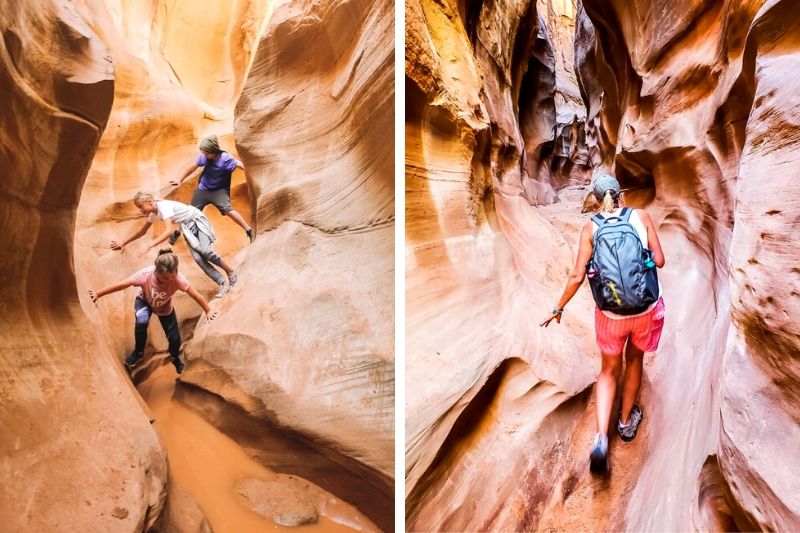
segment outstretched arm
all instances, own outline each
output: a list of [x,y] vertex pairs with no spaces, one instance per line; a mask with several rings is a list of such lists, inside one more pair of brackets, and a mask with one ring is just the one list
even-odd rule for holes
[[187,178],[193,173],[194,173],[196,169],[200,167],[196,162],[192,162],[191,164],[184,167],[183,173],[177,178],[171,179],[169,183],[173,185],[178,186]]
[[127,279],[122,281],[103,288],[96,292],[93,290],[89,289],[89,293],[92,301],[96,303],[101,297],[111,293],[126,289],[132,285]]
[[638,209],[637,211],[647,231],[648,245],[653,253],[653,260],[658,268],[662,268],[665,263],[665,259],[654,223],[647,212],[643,209]]
[[152,224],[150,221],[146,221],[144,225],[138,230],[130,236],[122,241],[118,241],[114,240],[110,241],[110,245],[111,249],[116,250],[121,250],[129,243],[145,235],[147,231]]
[[171,234],[175,231],[175,225],[169,219],[165,220],[166,228],[164,232],[154,239],[150,245],[139,255],[142,256],[146,255],[151,250],[156,247],[169,238]]
[[554,319],[559,323],[562,315],[563,309],[575,294],[585,279],[586,271],[586,265],[591,256],[592,250],[592,222],[588,221],[584,226],[581,234],[576,262],[562,295],[553,311],[547,315],[545,319],[539,326],[546,326]]
[[206,313],[206,323],[208,323],[215,319],[219,315],[218,311],[212,311],[208,303],[205,299],[193,286],[189,286],[186,293],[196,301]]

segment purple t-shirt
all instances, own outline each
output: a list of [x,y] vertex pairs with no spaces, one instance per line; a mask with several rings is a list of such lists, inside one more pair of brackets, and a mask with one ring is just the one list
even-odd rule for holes
[[204,154],[200,154],[197,160],[197,165],[204,167],[199,183],[199,188],[208,191],[213,191],[223,189],[229,190],[231,183],[231,173],[236,167],[239,161],[226,152],[221,152],[218,157],[213,160],[208,160]]

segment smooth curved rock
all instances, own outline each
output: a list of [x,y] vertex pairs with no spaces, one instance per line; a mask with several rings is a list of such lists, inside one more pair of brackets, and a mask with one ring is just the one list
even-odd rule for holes
[[338,468],[360,473],[348,487],[337,487],[336,475],[308,479],[354,504],[383,530],[393,528],[394,358],[394,277],[393,86],[393,8],[390,2],[366,0],[291,2],[276,8],[260,43],[248,79],[236,109],[235,129],[237,148],[248,171],[258,238],[241,255],[239,282],[220,306],[221,314],[211,327],[199,328],[187,353],[190,364],[182,379],[243,409],[256,425],[277,426],[298,434],[340,463]]
[[[453,4],[410,2],[407,9],[407,192],[407,519],[412,530],[472,529],[663,530],[705,529],[728,523],[740,529],[798,529],[798,493],[791,442],[797,442],[797,274],[788,255],[795,247],[797,193],[790,185],[796,127],[793,72],[797,18],[786,2],[681,2],[668,8],[657,2],[585,1],[575,15],[575,68],[586,109],[585,157],[597,171],[614,171],[627,190],[628,205],[646,207],[658,227],[668,262],[660,277],[665,289],[667,320],[659,351],[647,359],[642,395],[647,415],[644,429],[633,446],[612,449],[612,477],[599,493],[587,478],[585,459],[594,425],[592,404],[546,440],[524,449],[516,441],[545,428],[538,419],[501,434],[497,422],[476,424],[465,437],[458,420],[504,420],[501,388],[477,404],[502,361],[517,356],[537,379],[570,398],[592,383],[597,366],[589,291],[577,293],[560,327],[537,331],[533,322],[552,307],[572,266],[582,210],[596,208],[573,178],[529,182],[524,173],[541,167],[545,151],[526,152],[530,139],[543,139],[555,112],[547,99],[559,46],[547,43],[529,6],[510,3]],[[497,473],[525,481],[531,489],[520,499],[509,489],[492,484]],[[491,485],[491,496],[512,506],[499,512],[472,489]],[[560,450],[548,470],[530,459],[550,448]],[[524,95],[543,116],[531,123],[518,95]],[[486,452],[481,442],[501,443]],[[787,428],[779,435],[768,435],[773,427]],[[460,76],[447,75],[461,65]]]
[[[662,375],[652,370],[654,388],[663,392],[659,428],[679,419],[681,428],[652,434],[650,455],[629,500],[628,527],[645,530],[697,527],[704,519],[687,511],[687,504],[698,501],[694,480],[700,476],[707,455],[717,453],[722,477],[729,487],[737,527],[788,530],[800,527],[800,503],[797,483],[784,459],[776,468],[775,456],[794,462],[793,455],[782,453],[797,441],[798,399],[796,394],[798,339],[795,286],[790,255],[794,222],[779,218],[786,205],[797,206],[798,196],[780,169],[796,160],[796,151],[786,144],[794,127],[794,83],[788,73],[800,50],[791,38],[800,22],[787,2],[746,2],[736,6],[686,1],[683,12],[662,13],[656,2],[638,2],[635,10],[617,2],[613,16],[600,2],[584,2],[588,14],[595,26],[598,40],[594,55],[597,86],[586,93],[603,92],[603,104],[620,110],[618,123],[614,113],[606,113],[601,127],[607,129],[604,162],[613,159],[624,186],[633,187],[639,195],[652,198],[649,209],[666,233],[665,249],[678,260],[663,279],[667,295],[692,295],[676,301],[676,357],[692,352],[693,360]],[[650,488],[657,483],[671,485],[680,496],[673,506],[664,506]],[[786,431],[777,436],[751,421],[751,412]],[[676,461],[675,450],[681,449],[681,472],[663,467],[666,456]],[[695,376],[691,388],[678,380],[680,375]],[[691,289],[698,274],[705,282]],[[611,80],[608,71],[625,74]],[[692,300],[691,313],[684,304]],[[780,288],[771,281],[781,279]]]
[[[406,467],[407,525],[410,530],[514,530],[535,528],[544,510],[544,493],[561,467],[557,459],[565,454],[582,410],[577,399],[594,379],[592,325],[586,293],[578,297],[569,318],[571,328],[560,335],[543,333],[536,322],[553,304],[572,263],[574,241],[561,235],[577,232],[577,224],[563,204],[583,195],[579,188],[564,189],[562,203],[532,209],[529,203],[545,204],[556,200],[554,188],[573,179],[535,158],[545,158],[541,146],[556,138],[557,121],[538,110],[553,89],[530,87],[524,84],[547,79],[550,87],[559,87],[559,70],[546,53],[553,45],[544,36],[562,33],[544,25],[546,12],[539,14],[535,3],[474,4],[465,11],[451,3],[408,2],[406,10],[406,245]],[[524,174],[536,168],[548,169],[532,177]]]
[[0,367],[0,449],[3,483],[0,492],[0,521],[8,531],[142,531],[152,526],[163,504],[167,474],[164,453],[132,386],[102,338],[95,337],[96,325],[84,313],[78,300],[79,286],[73,266],[73,239],[78,201],[91,161],[107,123],[116,84],[113,61],[96,28],[100,22],[93,10],[72,3],[41,1],[30,3],[5,3],[0,13],[0,89],[5,103],[0,108],[0,152],[8,169],[0,201],[4,258],[0,271],[3,292],[2,363]]

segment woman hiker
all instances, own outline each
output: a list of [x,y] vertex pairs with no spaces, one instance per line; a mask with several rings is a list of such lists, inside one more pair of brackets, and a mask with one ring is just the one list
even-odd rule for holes
[[[215,297],[224,297],[237,281],[237,273],[213,250],[212,243],[216,240],[210,223],[203,213],[196,208],[179,202],[161,199],[157,200],[150,193],[138,192],[133,199],[135,205],[140,212],[148,215],[147,220],[139,230],[123,241],[110,241],[110,247],[115,250],[122,250],[129,243],[143,236],[156,219],[161,219],[167,223],[167,230],[159,235],[141,255],[145,254],[167,239],[173,232],[175,224],[179,224],[195,261],[200,267],[220,288]],[[229,278],[227,286],[223,277],[213,265],[223,268]]]
[[[657,350],[664,322],[664,303],[654,267],[663,268],[665,260],[655,226],[645,210],[620,207],[621,190],[617,179],[609,175],[602,175],[593,183],[593,193],[602,203],[602,211],[585,224],[581,233],[576,264],[560,299],[552,311],[540,325],[546,327],[554,318],[559,324],[566,305],[578,290],[587,274],[587,264],[592,260],[589,276],[595,301],[611,298],[611,305],[603,304],[604,308],[618,309],[617,313],[596,307],[595,312],[596,337],[602,357],[601,369],[596,385],[597,431],[590,451],[590,469],[597,473],[606,473],[608,465],[608,432],[616,388],[622,369],[622,351],[626,361],[620,414],[617,429],[622,441],[634,440],[644,412],[637,403],[642,378],[644,353]],[[593,269],[603,261],[621,261],[618,252],[624,254],[632,249],[644,259],[628,255],[634,262],[622,267],[618,272],[642,272],[641,276],[648,276],[646,284],[642,279],[628,286],[643,287],[631,300],[640,299],[640,310],[633,304],[626,308],[627,300],[622,288],[613,283],[606,267],[602,273]],[[613,253],[596,258],[594,252],[597,247],[600,255],[613,248]],[[605,228],[602,236],[597,235],[601,225]],[[612,246],[608,246],[609,239],[618,239]],[[622,235],[627,232],[629,236],[627,242]],[[637,250],[635,236],[641,244]],[[635,261],[643,264],[640,268]]]
[[123,281],[105,287],[96,292],[89,289],[91,300],[96,303],[102,296],[134,286],[140,287],[140,291],[134,302],[135,318],[135,349],[124,361],[129,366],[133,366],[142,359],[147,338],[147,329],[150,318],[153,313],[157,315],[167,338],[171,360],[179,375],[185,367],[179,356],[181,341],[177,318],[172,301],[173,294],[179,290],[188,294],[202,307],[206,314],[206,324],[218,316],[217,310],[213,312],[203,297],[178,270],[178,257],[168,248],[160,250],[153,266],[142,269]]
[[[206,205],[213,204],[223,216],[227,215],[245,230],[248,239],[252,242],[254,238],[252,229],[238,212],[232,208],[230,198],[231,174],[237,168],[244,170],[243,164],[238,160],[220,148],[216,135],[209,135],[202,140],[199,146],[201,153],[196,160],[186,167],[181,177],[169,181],[171,185],[178,186],[198,168],[204,167],[191,201],[191,205],[202,211]],[[172,236],[177,240],[177,235]]]

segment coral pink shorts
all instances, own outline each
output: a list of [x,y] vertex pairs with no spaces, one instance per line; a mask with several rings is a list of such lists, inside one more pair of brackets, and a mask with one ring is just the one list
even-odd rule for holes
[[623,319],[613,319],[608,317],[596,307],[595,314],[595,322],[597,342],[603,355],[622,354],[626,341],[629,337],[634,346],[646,352],[655,351],[658,347],[663,327],[665,309],[663,298],[660,298],[655,307],[649,312],[640,316]]

